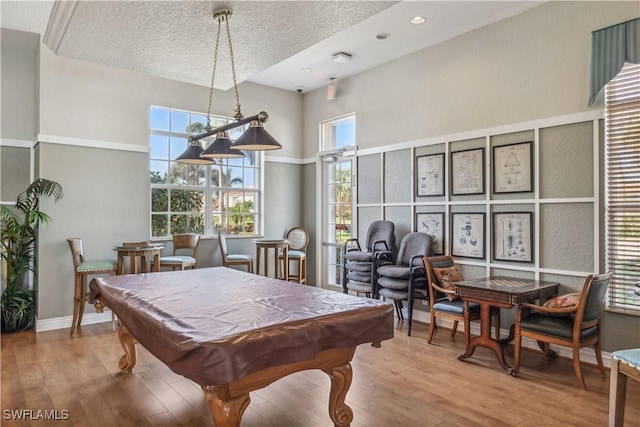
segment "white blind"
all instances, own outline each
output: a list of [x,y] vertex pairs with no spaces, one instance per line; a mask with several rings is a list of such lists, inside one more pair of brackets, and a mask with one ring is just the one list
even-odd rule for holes
[[634,293],[635,284],[640,283],[640,65],[627,63],[619,74],[607,84],[605,96],[606,128],[606,174],[607,184],[606,207],[606,263],[607,271],[612,271],[613,275],[609,286],[607,306],[616,309],[640,311],[640,297]]

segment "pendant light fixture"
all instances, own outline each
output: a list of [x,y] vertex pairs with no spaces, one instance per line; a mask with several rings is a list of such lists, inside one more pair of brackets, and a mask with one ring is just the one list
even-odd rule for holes
[[[247,118],[242,115],[239,94],[236,77],[232,43],[229,25],[229,21],[233,12],[227,8],[213,12],[213,17],[218,25],[213,61],[213,66],[207,116],[207,123],[204,128],[205,132],[189,136],[189,147],[176,160],[177,162],[202,165],[216,163],[211,159],[218,158],[231,158],[244,157],[244,153],[239,150],[270,150],[283,148],[264,128],[264,124],[269,117],[267,113],[263,112]],[[210,123],[211,109],[213,100],[215,76],[217,65],[217,59],[220,42],[220,35],[223,24],[225,25],[229,49],[232,76],[236,99],[236,106],[233,117],[235,121],[223,126],[213,129]],[[251,124],[242,136],[233,144],[228,137],[227,130],[242,126],[247,124]],[[216,140],[203,150],[202,146],[200,141],[215,134]]]

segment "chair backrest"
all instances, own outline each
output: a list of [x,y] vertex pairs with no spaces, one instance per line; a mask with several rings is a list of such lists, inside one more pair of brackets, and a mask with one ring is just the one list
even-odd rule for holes
[[393,222],[385,220],[376,220],[370,224],[367,233],[366,246],[369,253],[374,251],[373,245],[378,241],[385,241],[388,246],[388,250],[395,252],[395,243],[396,241],[394,232],[395,226]]
[[411,232],[404,236],[401,242],[396,263],[398,265],[408,266],[413,256],[420,255],[423,257],[428,257],[432,255],[432,237],[426,233],[416,232]]
[[434,272],[434,268],[447,268],[455,266],[453,258],[449,255],[442,255],[440,256],[425,257],[424,259],[425,267],[429,288],[430,299],[431,305],[444,295],[433,287],[434,283],[437,287],[442,287]]
[[69,244],[72,253],[73,261],[75,269],[78,269],[79,265],[84,261],[83,247],[83,243],[81,238],[69,238],[67,240]]
[[218,239],[223,263],[225,263],[228,252],[226,237],[221,231],[218,231]]
[[200,238],[200,235],[191,233],[186,234],[178,234],[172,236],[173,244],[173,254],[178,255],[183,252],[195,258],[197,251]]
[[289,242],[289,249],[305,252],[309,243],[309,235],[306,229],[299,227],[293,227],[286,232],[286,238]]
[[584,329],[595,326],[599,323],[600,318],[603,308],[606,291],[611,277],[611,273],[597,275],[589,275],[585,280],[577,309],[575,321],[580,324],[580,329]]

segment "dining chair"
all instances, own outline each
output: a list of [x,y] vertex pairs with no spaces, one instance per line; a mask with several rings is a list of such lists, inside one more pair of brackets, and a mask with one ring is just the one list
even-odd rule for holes
[[[430,345],[437,327],[437,318],[443,318],[452,321],[451,337],[455,336],[459,322],[463,322],[465,350],[469,348],[471,339],[470,326],[471,321],[480,320],[480,304],[463,301],[457,297],[454,282],[463,280],[462,274],[455,265],[453,257],[446,255],[441,256],[425,257],[424,260],[429,292],[430,318],[429,331],[427,342]],[[496,339],[499,339],[500,327],[500,313],[499,308],[491,308],[491,315],[495,323],[495,331]]]
[[358,295],[363,294],[368,297],[373,296],[373,289],[375,285],[375,275],[376,269],[373,264],[375,260],[374,253],[380,250],[391,251],[393,255],[395,248],[395,226],[393,222],[385,220],[376,220],[369,225],[364,248],[362,248],[357,238],[352,238],[346,241],[344,245],[344,250],[342,276],[341,280],[343,289],[343,293],[354,292]]
[[393,261],[393,255],[391,251],[380,251],[375,254],[376,260],[376,281],[372,297],[376,299],[380,296],[394,301],[395,310],[399,320],[404,320],[403,309],[403,301],[407,301],[408,321],[408,335],[411,335],[414,300],[426,300],[428,296],[427,282],[423,258],[432,255],[432,237],[425,233],[413,232],[403,236],[395,263]]
[[172,236],[173,250],[173,254],[169,256],[163,256],[159,258],[160,267],[169,267],[173,270],[179,269],[183,270],[186,268],[195,269],[197,262],[196,256],[200,239],[200,235],[191,233],[186,234],[177,234]]
[[[547,358],[552,358],[553,354],[550,350],[550,343],[572,348],[574,370],[581,390],[587,389],[581,370],[580,355],[580,349],[584,347],[593,347],[600,372],[603,378],[607,376],[603,363],[600,345],[600,320],[607,288],[611,277],[611,273],[597,275],[592,274],[586,277],[578,299],[570,304],[565,303],[569,299],[561,295],[548,301],[541,305],[526,303],[519,305],[515,325],[515,360],[514,375],[518,373],[521,361],[521,346],[522,338],[526,337],[537,341],[542,344],[543,350]],[[561,306],[555,301],[565,301]]]
[[222,260],[223,266],[227,267],[236,266],[246,266],[248,273],[253,273],[253,257],[249,255],[243,254],[229,254],[228,251],[227,243],[225,234],[218,230],[218,239]]
[[[301,284],[306,284],[306,269],[307,265],[306,258],[306,252],[309,242],[309,235],[306,229],[302,227],[293,227],[286,232],[285,239],[289,241],[288,257],[289,263],[289,280],[294,280]],[[297,269],[293,270],[291,267],[291,262],[295,262]],[[279,256],[280,261],[284,261],[282,255]],[[292,270],[297,273],[292,274]]]
[[[70,335],[74,333],[75,329],[81,325],[85,305],[89,300],[89,295],[87,291],[87,277],[93,275],[97,276],[108,275],[115,275],[117,263],[115,260],[100,259],[96,260],[86,260],[84,256],[83,241],[81,238],[69,238],[67,241],[71,250],[74,267],[75,277],[74,309],[71,328]],[[112,320],[115,326],[115,316],[112,310]]]

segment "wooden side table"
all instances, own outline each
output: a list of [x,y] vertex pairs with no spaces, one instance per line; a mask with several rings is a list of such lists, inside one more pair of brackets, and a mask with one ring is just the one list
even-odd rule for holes
[[[289,274],[288,267],[289,263],[288,254],[289,241],[285,239],[274,240],[260,239],[254,240],[256,247],[256,274],[261,274],[261,259],[263,256],[264,264],[263,276],[269,276],[269,250],[274,249],[274,269],[276,278],[282,278],[286,281],[288,281]],[[280,277],[279,267],[280,251],[282,251],[283,268],[282,277]]]
[[117,270],[116,274],[120,275],[124,274],[125,257],[129,257],[130,274],[138,274],[138,264],[137,259],[140,258],[141,273],[146,273],[149,262],[151,259],[151,272],[160,272],[160,265],[159,260],[161,251],[164,246],[162,245],[157,245],[147,244],[145,245],[132,246],[126,245],[113,247],[116,252],[117,250]]

